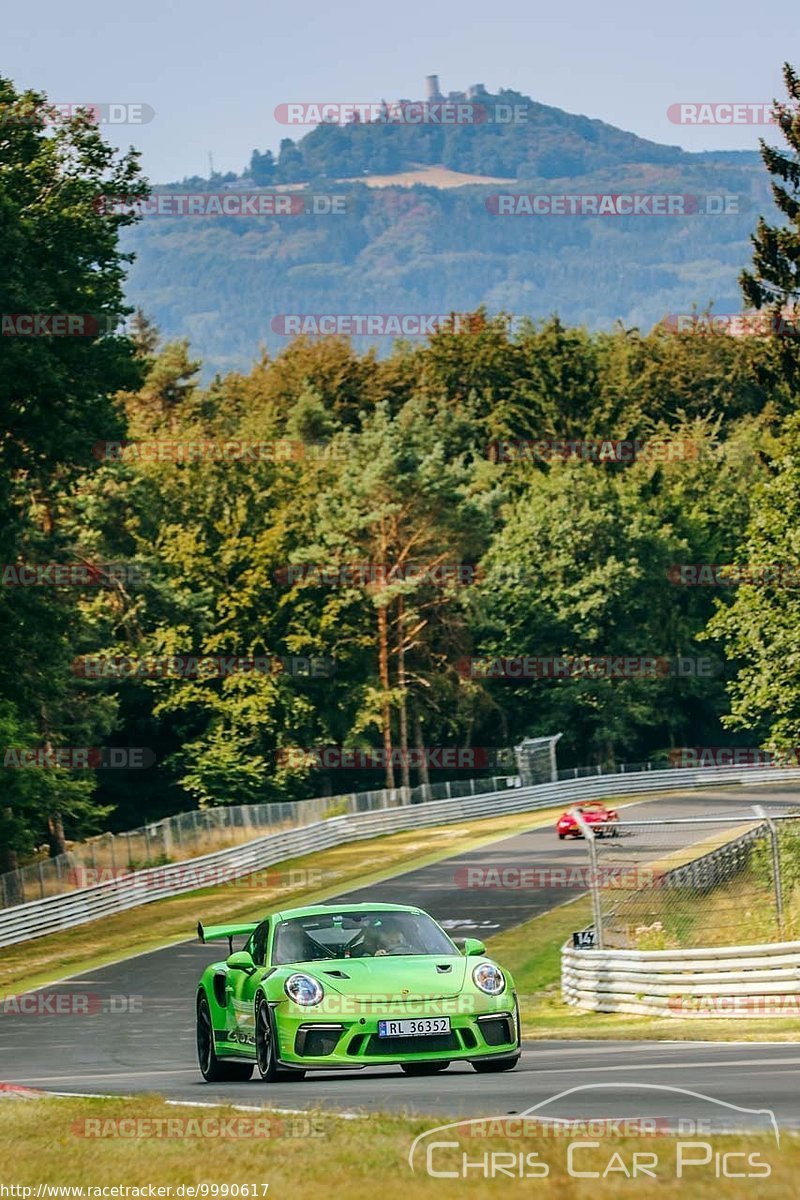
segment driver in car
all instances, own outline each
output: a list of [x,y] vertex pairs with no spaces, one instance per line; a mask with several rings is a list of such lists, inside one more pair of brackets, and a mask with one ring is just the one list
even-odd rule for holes
[[309,936],[298,921],[289,921],[279,928],[277,937],[276,954],[276,961],[283,963],[298,963],[314,961],[326,957],[326,951]]
[[409,941],[404,924],[398,921],[393,916],[387,916],[382,919],[380,927],[372,931],[375,947],[373,952],[375,956],[390,954],[409,954],[414,953],[414,947]]

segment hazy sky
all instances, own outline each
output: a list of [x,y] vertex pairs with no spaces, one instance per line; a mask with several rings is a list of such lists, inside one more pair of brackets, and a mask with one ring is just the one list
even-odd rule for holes
[[209,150],[217,170],[241,170],[254,147],[276,149],[282,136],[298,137],[303,131],[278,125],[273,115],[277,104],[294,101],[362,101],[422,96],[424,75],[437,72],[444,92],[482,81],[490,90],[511,86],[542,102],[599,118],[652,139],[693,149],[754,148],[765,129],[751,126],[682,127],[667,120],[668,105],[682,101],[767,102],[781,94],[780,66],[786,58],[800,65],[800,2],[775,0],[763,7],[740,0],[676,0],[664,5],[631,0],[568,0],[559,4],[520,0],[491,5],[484,0],[464,0],[444,5],[421,0],[390,3],[360,0],[282,5],[271,0],[142,0],[130,5],[72,5],[59,0],[40,0],[35,4],[6,6],[3,14],[0,71],[22,86],[45,90],[54,102],[143,103],[156,110],[150,124],[107,131],[111,141],[141,148],[145,170],[155,182],[207,173]]

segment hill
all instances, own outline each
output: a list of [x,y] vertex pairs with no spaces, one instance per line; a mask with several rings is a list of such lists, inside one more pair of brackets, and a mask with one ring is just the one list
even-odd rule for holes
[[[693,153],[651,142],[602,122],[536,103],[519,92],[481,93],[479,102],[488,113],[524,110],[526,120],[450,125],[416,125],[375,121],[319,125],[295,142],[285,138],[277,158],[256,152],[244,174],[167,184],[166,191],[252,192],[268,184],[295,197],[290,214],[282,216],[151,216],[128,234],[126,247],[137,254],[129,281],[129,298],[155,319],[167,336],[186,336],[211,371],[246,367],[263,343],[273,352],[286,343],[286,314],[441,314],[478,307],[538,318],[557,312],[567,321],[605,329],[616,321],[648,328],[666,315],[713,303],[719,311],[739,311],[737,274],[750,257],[749,237],[758,211],[772,210],[758,156],[745,152]],[[613,195],[632,192],[675,196],[719,198],[685,215],[499,215],[493,196],[511,191],[550,196]]]
[[632,163],[678,163],[686,154],[677,146],[661,146],[598,120],[543,105],[516,91],[505,89],[493,94],[478,86],[479,90],[420,101],[400,100],[386,106],[378,119],[320,123],[296,143],[284,138],[276,161],[269,152],[254,152],[249,169],[254,180],[262,185],[404,171],[417,164],[440,165],[458,172],[525,179],[578,177],[590,171]]

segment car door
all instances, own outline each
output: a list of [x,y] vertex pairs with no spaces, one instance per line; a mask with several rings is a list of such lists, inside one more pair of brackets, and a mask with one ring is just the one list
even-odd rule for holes
[[266,955],[270,931],[270,920],[264,920],[249,938],[244,948],[251,954],[257,970],[250,972],[239,969],[229,970],[227,981],[228,1008],[230,1039],[242,1046],[255,1049],[255,1021],[254,1002],[256,990],[262,974],[262,969],[266,964]]

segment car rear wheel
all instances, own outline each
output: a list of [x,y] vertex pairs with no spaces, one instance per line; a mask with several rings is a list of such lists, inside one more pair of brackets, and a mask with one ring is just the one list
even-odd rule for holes
[[471,1064],[477,1073],[491,1073],[504,1072],[512,1070],[517,1066],[519,1059],[519,1054],[516,1057],[508,1059],[490,1060],[483,1061],[479,1060],[475,1061]]
[[566,836],[565,834],[559,833],[558,836],[559,840],[564,840]]
[[266,999],[262,996],[258,1002],[256,1012],[255,1042],[256,1046],[256,1062],[261,1079],[267,1082],[274,1081],[277,1077],[277,1063],[274,1030],[272,1016]]
[[208,1082],[221,1082],[246,1081],[251,1078],[253,1067],[251,1063],[226,1061],[218,1058],[214,1046],[211,1018],[208,1002],[205,996],[200,996],[197,1007],[197,1030],[196,1035],[199,1066],[204,1079]]
[[416,1062],[401,1064],[401,1070],[406,1074],[410,1076],[420,1076],[431,1075],[445,1070],[450,1064],[449,1060],[444,1062]]

